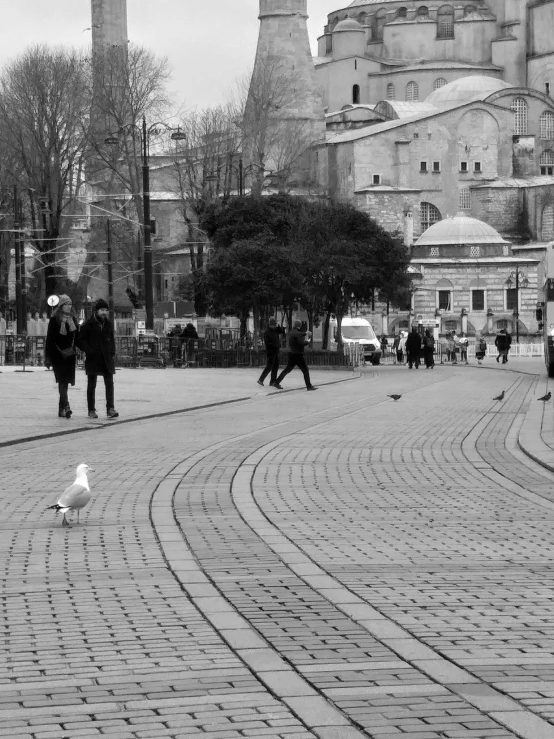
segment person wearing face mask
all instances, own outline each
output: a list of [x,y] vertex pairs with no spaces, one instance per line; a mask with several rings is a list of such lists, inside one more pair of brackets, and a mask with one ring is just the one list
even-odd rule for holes
[[86,353],[85,368],[87,376],[87,393],[88,415],[90,419],[98,418],[95,405],[95,395],[98,376],[102,376],[105,384],[107,417],[116,419],[119,415],[114,406],[114,384],[113,377],[115,373],[115,346],[114,329],[108,317],[109,307],[105,300],[101,299],[95,303],[94,314],[85,322],[81,328],[79,336],[79,347]]
[[59,296],[59,302],[49,322],[45,347],[45,366],[53,369],[55,378],[59,391],[59,400],[58,417],[70,419],[72,415],[68,397],[68,388],[75,385],[76,361],[76,345],[78,338],[79,330],[77,317],[73,310],[71,297],[64,295]]

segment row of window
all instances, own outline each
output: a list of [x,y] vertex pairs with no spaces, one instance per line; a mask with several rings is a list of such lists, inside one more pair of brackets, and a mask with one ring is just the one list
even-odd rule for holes
[[[487,309],[486,290],[478,288],[470,289],[470,310],[473,312],[485,312]],[[447,312],[452,312],[453,308],[453,290],[436,290],[436,307],[441,310]],[[504,311],[511,311],[520,310],[518,298],[518,290],[514,288],[504,288]]]
[[[401,7],[397,11],[393,19],[385,8],[380,8],[370,19],[364,11],[355,18],[362,25],[370,25],[372,29],[372,39],[375,41],[382,41],[384,33],[384,26],[392,20],[399,20],[406,19],[408,15],[408,7]],[[437,12],[437,38],[454,38],[454,33],[455,11],[452,5],[442,5]],[[416,20],[429,20],[429,8],[426,6],[420,6],[415,13]],[[464,15],[468,16],[476,12],[476,6],[469,5],[464,8]],[[332,29],[340,21],[338,16],[333,19],[331,25]]]
[[[405,90],[405,97],[406,101],[419,101],[419,85],[415,82],[411,81],[407,83]],[[386,96],[387,94],[387,100],[396,100],[396,88],[393,83],[389,83],[387,86]],[[433,89],[436,90],[445,86],[449,82],[444,78],[437,78],[434,82]]]
[[[420,173],[425,174],[431,172],[437,174],[441,173],[442,164],[440,160],[436,160],[432,161],[432,166],[430,166],[429,160],[420,160]],[[473,172],[480,175],[483,171],[482,166],[482,162],[478,160],[474,160],[472,163],[473,167]],[[466,160],[461,160],[459,170],[462,173],[467,173],[471,170],[469,168],[470,163]]]
[[[526,135],[528,132],[528,102],[523,98],[515,98],[510,107],[514,114],[514,135]],[[539,137],[542,139],[554,139],[554,113],[550,111],[546,111],[539,117]]]

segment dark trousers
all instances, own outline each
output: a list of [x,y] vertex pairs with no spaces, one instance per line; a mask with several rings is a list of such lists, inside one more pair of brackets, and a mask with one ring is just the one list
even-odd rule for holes
[[424,354],[424,359],[426,367],[433,367],[435,363],[434,360],[434,350],[430,348],[424,348],[423,352]]
[[265,367],[259,379],[262,383],[271,371],[270,383],[274,383],[277,379],[279,368],[279,350],[274,351],[267,351],[267,362]]
[[420,352],[408,352],[407,355],[407,359],[409,368],[411,368],[415,364],[416,368],[419,368],[420,362]]
[[62,410],[69,406],[68,391],[68,383],[58,383],[59,393],[59,409]]
[[[107,373],[103,375],[106,395],[106,406],[107,410],[114,408],[114,386],[113,375]],[[88,412],[96,410],[95,405],[95,395],[98,375],[88,375],[87,396]]]
[[311,387],[311,382],[308,368],[304,357],[302,354],[288,353],[288,361],[287,365],[276,380],[277,384],[280,384],[283,378],[287,375],[297,366],[303,374],[305,382],[307,388]]

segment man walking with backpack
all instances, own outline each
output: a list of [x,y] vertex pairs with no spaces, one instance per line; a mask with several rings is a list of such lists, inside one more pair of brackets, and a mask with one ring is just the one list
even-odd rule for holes
[[288,341],[289,345],[288,364],[277,379],[273,386],[279,389],[283,389],[280,384],[284,377],[290,373],[296,366],[302,371],[307,391],[315,391],[317,388],[312,385],[308,368],[304,356],[304,348],[310,342],[306,332],[301,331],[302,321],[296,320],[293,325],[293,330],[289,332]]
[[414,326],[406,341],[406,350],[409,369],[411,369],[415,363],[415,368],[418,369],[420,364],[420,359],[422,343],[421,337],[416,327]]

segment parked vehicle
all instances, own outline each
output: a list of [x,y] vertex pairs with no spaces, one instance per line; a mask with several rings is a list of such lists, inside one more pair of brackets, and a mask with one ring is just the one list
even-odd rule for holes
[[344,344],[358,344],[363,347],[365,360],[370,362],[374,365],[379,365],[382,356],[381,345],[369,321],[363,318],[347,318],[345,317],[342,322],[342,339]]

